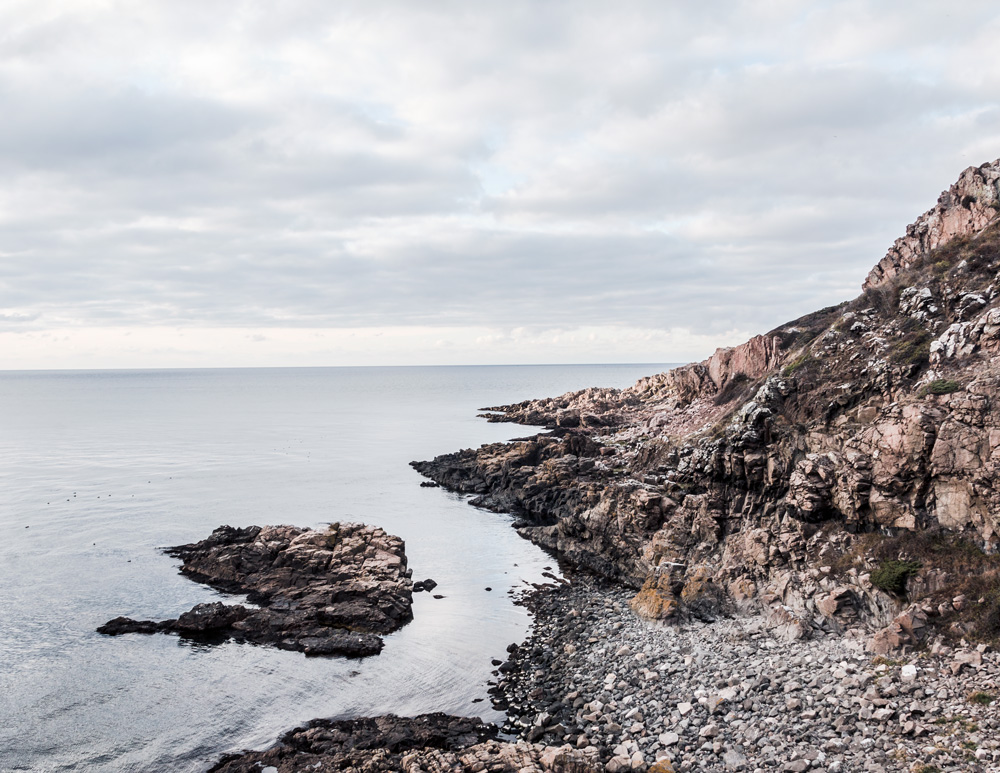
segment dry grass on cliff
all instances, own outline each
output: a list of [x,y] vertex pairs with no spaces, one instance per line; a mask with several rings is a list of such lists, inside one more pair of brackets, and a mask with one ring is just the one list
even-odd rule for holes
[[963,607],[943,621],[946,625],[941,632],[992,642],[1000,640],[1000,555],[986,553],[974,543],[960,536],[923,531],[919,532],[904,532],[894,536],[873,533],[858,535],[853,538],[850,548],[833,561],[834,574],[840,574],[851,568],[872,572],[896,562],[918,563],[920,568],[913,576],[928,578],[937,573],[944,575],[930,585],[931,591],[920,592],[921,582],[906,582],[906,602],[930,601],[935,604],[948,603],[962,595],[967,600]]
[[878,286],[869,288],[845,306],[847,310],[858,311],[873,309],[879,319],[887,321],[899,316],[899,299],[902,289],[912,286],[930,288],[940,300],[947,294],[941,292],[943,284],[948,284],[952,290],[974,291],[980,287],[984,277],[991,277],[1000,267],[1000,221],[973,237],[956,238],[944,246],[933,250]]
[[941,248],[934,250],[925,257],[920,266],[940,268],[948,266],[944,273],[948,273],[964,260],[966,264],[966,268],[974,274],[984,275],[993,273],[1000,263],[1000,223],[996,223],[973,237],[956,239]]
[[847,304],[842,303],[837,305],[826,307],[784,324],[768,332],[765,336],[779,338],[781,349],[787,353],[808,345],[831,326],[845,311]]
[[750,378],[744,373],[736,373],[715,396],[713,401],[716,406],[720,406],[725,405],[739,399],[743,402],[756,390],[757,382],[751,382]]
[[906,531],[894,536],[885,536],[878,534],[869,534],[859,538],[867,542],[867,559],[880,562],[890,560],[907,560],[920,562],[924,567],[938,569],[955,575],[992,570],[1000,570],[1000,555],[984,553],[975,543],[960,536],[939,532],[922,531],[918,532]]
[[868,288],[848,304],[848,309],[857,312],[872,309],[878,317],[883,319],[890,318],[898,314],[900,292],[906,285],[902,282],[900,277],[894,277],[875,287]]

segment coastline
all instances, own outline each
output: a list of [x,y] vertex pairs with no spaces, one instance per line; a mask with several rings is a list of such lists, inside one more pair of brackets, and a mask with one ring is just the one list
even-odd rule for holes
[[694,364],[644,378],[626,389],[590,389],[481,409],[486,420],[544,427],[538,434],[411,463],[418,472],[488,510],[513,513],[518,534],[600,580],[575,577],[576,588],[541,591],[528,602],[536,614],[532,637],[502,667],[495,698],[514,713],[507,726],[530,740],[597,746],[608,770],[672,770],[895,771],[988,770],[1000,760],[990,706],[998,697],[998,662],[990,647],[1000,639],[1000,525],[996,522],[1000,383],[1000,293],[996,286],[1000,232],[1000,160],[969,169],[902,236],[868,277],[858,298],[808,314]]
[[[475,420],[476,407],[521,394],[544,394],[607,379],[622,387],[653,368],[422,369],[230,373],[64,375],[4,381],[8,404],[26,407],[7,416],[8,441],[21,444],[30,453],[5,460],[13,484],[4,489],[4,506],[18,515],[4,547],[5,611],[11,624],[4,629],[9,701],[1,712],[0,768],[113,771],[131,769],[202,772],[223,753],[270,746],[287,730],[316,717],[415,715],[437,711],[504,722],[486,695],[492,659],[504,659],[507,644],[524,638],[532,622],[523,608],[514,606],[506,590],[543,579],[551,558],[517,536],[508,517],[469,509],[463,498],[421,487],[408,463],[430,449],[436,452],[512,437],[518,428]],[[440,583],[434,594],[414,594],[414,620],[386,638],[381,656],[359,660],[315,658],[233,640],[214,647],[177,635],[103,637],[93,630],[116,615],[161,621],[178,617],[199,603],[226,601],[217,591],[178,572],[180,561],[163,553],[162,547],[204,539],[218,524],[296,523],[318,529],[343,519],[368,521],[404,538],[415,580],[431,576]],[[31,412],[32,406],[62,405],[60,411]]]

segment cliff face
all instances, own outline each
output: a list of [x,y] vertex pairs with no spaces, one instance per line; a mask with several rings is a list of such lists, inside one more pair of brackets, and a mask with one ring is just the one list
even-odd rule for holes
[[997,222],[1000,161],[969,170],[900,239],[867,278],[861,297],[806,316],[698,363],[646,378],[626,390],[593,389],[490,409],[488,419],[547,426],[549,434],[449,455],[414,466],[449,488],[479,494],[476,504],[517,513],[523,535],[579,564],[639,589],[632,606],[643,615],[662,618],[688,614],[711,616],[741,608],[762,608],[779,631],[790,637],[863,626],[881,630],[872,645],[881,652],[924,637],[933,627],[950,634],[988,638],[1000,632],[1000,454],[1000,226]]
[[966,169],[955,184],[941,194],[936,205],[907,228],[905,235],[896,240],[883,259],[872,270],[864,282],[864,290],[880,285],[921,260],[932,250],[944,246],[955,238],[972,236],[996,221],[1000,215],[1000,167],[994,162]]

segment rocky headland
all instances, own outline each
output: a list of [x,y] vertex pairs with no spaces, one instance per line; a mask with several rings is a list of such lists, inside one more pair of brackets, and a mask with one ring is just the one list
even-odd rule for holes
[[579,566],[637,590],[631,607],[647,619],[710,618],[738,611],[765,613],[784,638],[808,638],[814,631],[880,630],[871,647],[880,655],[925,640],[932,630],[960,638],[1000,634],[1000,561],[995,556],[1000,533],[1000,358],[1000,161],[969,169],[897,242],[869,276],[860,297],[803,317],[697,363],[643,379],[629,389],[588,389],[556,397],[485,409],[488,420],[540,425],[550,430],[523,440],[494,444],[414,463],[415,469],[449,489],[476,495],[474,504],[516,514],[522,535]]
[[304,652],[308,656],[333,655],[361,657],[379,654],[384,644],[379,634],[391,633],[412,619],[412,583],[402,540],[375,526],[338,522],[321,531],[285,526],[219,527],[204,541],[167,549],[167,553],[182,559],[181,573],[226,593],[245,594],[249,604],[202,603],[172,621],[138,621],[119,616],[97,629],[102,634],[174,632],[187,637],[218,640],[232,639]]
[[1000,636],[1000,412],[1000,160],[969,169],[890,248],[853,300],[809,314],[699,362],[643,379],[629,389],[591,389],[482,410],[486,419],[544,427],[540,434],[413,463],[419,472],[447,489],[473,495],[473,505],[515,514],[519,533],[597,579],[576,576],[572,586],[538,594],[534,638],[501,667],[494,698],[511,712],[510,729],[531,740],[596,748],[609,770],[991,770],[1000,769],[991,727],[1000,671],[990,645]]

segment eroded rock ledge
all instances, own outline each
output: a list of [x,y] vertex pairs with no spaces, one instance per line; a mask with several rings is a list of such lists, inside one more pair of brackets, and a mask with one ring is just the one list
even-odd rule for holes
[[258,607],[218,602],[199,604],[173,621],[137,621],[121,616],[96,629],[103,634],[174,632],[187,637],[222,640],[228,638],[303,652],[308,656],[333,655],[360,657],[378,654],[384,645],[379,635],[392,632],[411,620],[412,586],[402,540],[375,526],[336,522],[323,531],[286,526],[219,527],[204,541],[167,549],[168,553],[184,560],[180,571],[194,580],[228,593],[247,594],[248,602]]
[[268,750],[227,756],[210,769],[209,773],[259,773],[265,771],[283,773],[307,770],[319,773],[450,773],[461,771],[540,773],[598,773],[605,769],[598,763],[596,749],[574,750],[569,747],[545,747],[522,742],[510,743],[497,740],[498,729],[475,718],[460,718],[438,713],[409,718],[386,716],[338,721],[316,720],[285,734],[277,745]]

